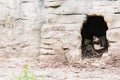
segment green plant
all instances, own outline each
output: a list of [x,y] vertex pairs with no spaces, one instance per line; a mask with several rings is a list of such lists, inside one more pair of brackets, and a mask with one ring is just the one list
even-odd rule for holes
[[30,74],[28,69],[28,65],[24,65],[24,69],[20,77],[19,75],[17,78],[17,80],[36,80],[36,76],[34,74]]
[[[16,78],[18,79],[16,80],[37,80],[36,76],[32,73],[29,72],[29,68],[28,65],[25,64],[23,68],[22,74]],[[40,78],[40,80],[45,80],[45,75],[41,75]]]

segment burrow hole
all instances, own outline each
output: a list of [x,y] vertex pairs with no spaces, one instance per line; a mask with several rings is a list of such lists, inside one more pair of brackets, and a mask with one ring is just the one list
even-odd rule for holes
[[102,56],[103,53],[107,51],[108,51],[108,41],[106,37],[106,32],[108,29],[107,23],[105,21],[103,16],[98,16],[94,15],[96,16],[87,16],[86,20],[83,24],[81,31],[82,40],[81,44],[82,43],[81,47],[83,56],[94,57]]

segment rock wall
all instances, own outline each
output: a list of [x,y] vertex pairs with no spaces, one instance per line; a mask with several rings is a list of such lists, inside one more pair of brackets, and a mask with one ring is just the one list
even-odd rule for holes
[[[41,41],[41,53],[45,53],[44,54],[40,56],[53,53],[55,55],[61,54],[62,61],[63,60],[65,55],[66,57],[68,62],[71,63],[79,63],[81,60],[81,48],[80,50],[81,42],[81,36],[80,32],[84,21],[86,20],[86,16],[89,15],[99,15],[103,16],[108,25],[109,29],[107,32],[107,37],[110,43],[109,49],[106,57],[104,54],[102,59],[104,62],[107,58],[108,59],[106,62],[111,58],[112,54],[118,56],[120,52],[116,52],[119,50],[118,44],[119,46],[119,41],[118,43],[119,37],[119,23],[120,21],[118,17],[120,17],[120,1],[116,1],[102,0],[103,1],[95,0],[94,1],[88,0],[50,0],[46,0],[44,6],[47,13],[45,20],[46,24],[43,25],[41,29],[42,38]],[[115,51],[112,50],[114,50],[113,48],[115,47]],[[62,59],[62,56],[64,54],[65,54],[63,57]],[[52,54],[51,56],[53,56]],[[78,57],[80,58],[77,58]]]
[[0,16],[1,14],[0,21],[0,29],[1,27],[0,36],[0,56],[10,57],[19,56],[24,56],[24,54],[30,55],[29,54],[33,55],[37,53],[39,53],[40,37],[40,29],[41,21],[39,17],[38,17],[40,14],[40,8],[39,6],[40,4],[38,0],[0,0]]
[[120,40],[119,42],[120,17],[120,1],[118,0],[0,0],[0,15],[1,13],[0,22],[0,52],[0,56],[10,57],[17,56],[34,56],[38,58],[41,62],[52,63],[58,62],[62,62],[77,63],[81,62],[81,48],[80,50],[81,43],[81,36],[80,32],[82,27],[83,22],[86,20],[86,16],[89,15],[100,15],[104,17],[109,29],[107,32],[107,37],[110,43],[110,46],[108,52],[109,56],[114,55],[115,53],[116,56],[120,55],[118,51],[120,50],[119,48]]

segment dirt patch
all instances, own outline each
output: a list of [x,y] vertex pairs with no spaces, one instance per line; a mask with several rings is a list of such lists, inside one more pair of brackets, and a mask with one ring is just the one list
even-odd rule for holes
[[54,64],[54,66],[50,66],[48,67],[47,65],[47,67],[40,64],[39,61],[36,61],[31,59],[25,58],[21,58],[3,59],[1,57],[0,62],[0,80],[16,80],[16,76],[20,75],[20,74],[23,69],[24,64],[28,64],[29,66],[29,70],[35,74],[37,78],[37,80],[40,80],[41,79],[41,75],[44,75],[45,76],[44,80],[120,80],[120,71],[119,67],[108,66],[100,67],[99,65],[99,61],[100,59],[99,58],[95,59],[84,59],[84,63],[83,65],[85,66],[77,67],[72,67],[69,65],[57,64],[59,63]]

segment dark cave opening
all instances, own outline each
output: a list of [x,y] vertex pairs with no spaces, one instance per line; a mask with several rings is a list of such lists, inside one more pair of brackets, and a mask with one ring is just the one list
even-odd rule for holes
[[83,23],[83,26],[81,30],[82,42],[81,48],[82,50],[82,54],[85,56],[91,56],[89,57],[94,56],[98,56],[96,57],[100,56],[98,57],[102,56],[102,54],[108,50],[108,41],[106,37],[106,32],[108,29],[107,23],[105,21],[103,16],[87,16],[87,20]]

